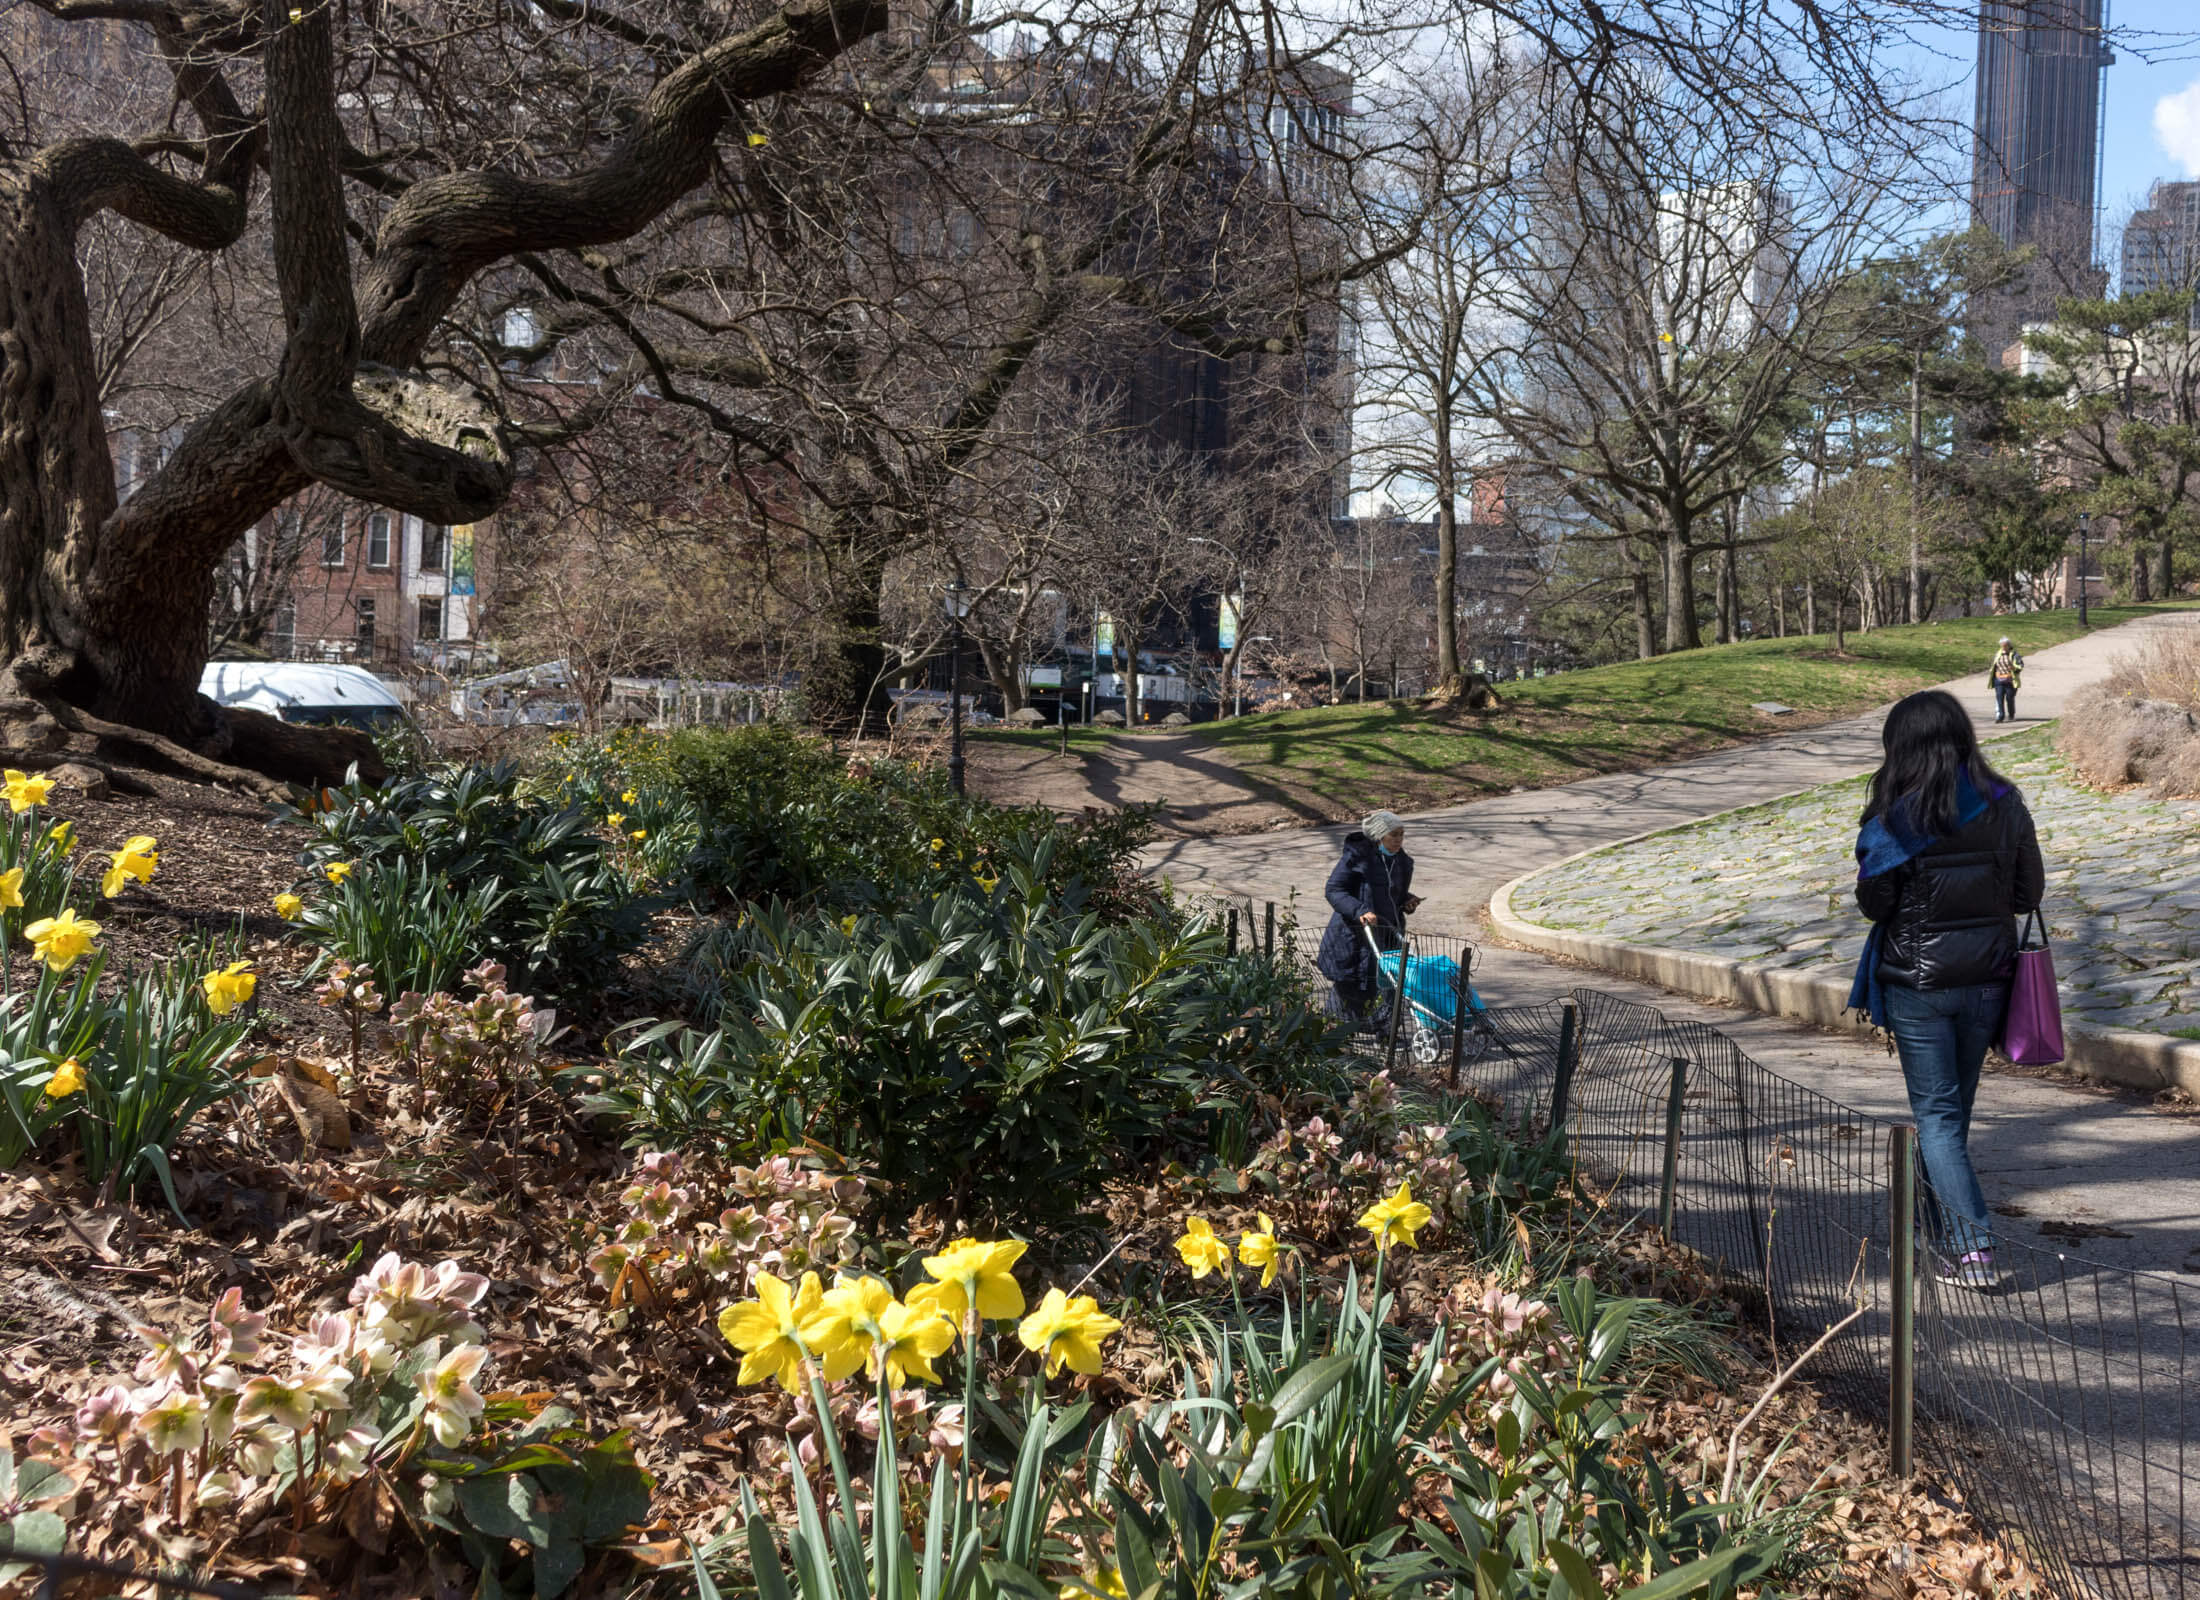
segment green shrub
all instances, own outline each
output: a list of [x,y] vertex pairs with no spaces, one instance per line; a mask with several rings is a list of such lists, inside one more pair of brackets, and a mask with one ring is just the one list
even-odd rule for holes
[[593,1085],[589,1108],[627,1121],[629,1143],[662,1146],[701,1142],[743,1152],[809,1137],[876,1173],[900,1209],[947,1202],[960,1214],[1023,1218],[1072,1213],[1172,1127],[1191,1132],[1249,1095],[1318,1078],[1330,1084],[1335,1027],[1255,956],[1227,956],[1219,924],[1152,917],[1110,926],[1088,909],[1047,899],[1045,847],[989,889],[959,885],[915,910],[831,917],[770,908],[715,931],[695,954],[698,1012],[710,1032],[661,1025],[639,1032]]
[[[443,935],[478,908],[472,946],[447,971],[441,945],[414,958],[344,952],[371,961],[391,994],[406,986],[398,975],[433,964],[440,977],[418,988],[450,987],[462,969],[478,958],[502,963],[528,991],[578,1004],[596,997],[646,928],[647,911],[596,814],[523,780],[516,766],[453,766],[391,782],[376,790],[356,783],[328,794],[313,811],[288,813],[314,832],[303,857],[312,869],[342,862],[362,863],[359,887],[371,894],[374,877],[404,864],[414,885],[440,884],[442,898],[420,928]],[[385,938],[365,923],[371,907],[364,900],[338,913],[354,938]],[[380,926],[391,927],[392,908],[377,901],[371,910]],[[328,898],[343,901],[352,887],[348,881]]]
[[954,794],[944,772],[887,760],[850,765],[826,742],[781,724],[691,730],[656,736],[625,732],[602,741],[563,740],[555,758],[560,779],[599,803],[628,790],[646,803],[653,795],[678,796],[690,805],[697,845],[686,865],[696,891],[737,901],[780,900],[842,911],[904,904],[939,892],[954,882],[1000,875],[1003,857],[1042,835],[1054,841],[1046,888],[1057,895],[1080,883],[1090,904],[1107,916],[1129,915],[1150,905],[1150,891],[1136,881],[1131,858],[1153,831],[1151,808],[1131,808],[1064,823],[1042,808],[1009,808]]

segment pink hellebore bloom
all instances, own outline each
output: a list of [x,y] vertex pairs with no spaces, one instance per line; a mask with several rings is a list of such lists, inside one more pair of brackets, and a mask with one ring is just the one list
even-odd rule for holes
[[76,1413],[76,1425],[83,1432],[111,1442],[130,1428],[133,1408],[129,1392],[120,1385],[111,1385],[94,1393],[81,1404]]
[[240,1287],[231,1287],[218,1298],[209,1313],[212,1352],[216,1359],[249,1359],[260,1354],[267,1316],[245,1310]]

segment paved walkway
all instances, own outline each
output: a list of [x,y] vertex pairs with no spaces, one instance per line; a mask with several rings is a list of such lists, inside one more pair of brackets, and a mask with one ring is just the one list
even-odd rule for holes
[[[1878,762],[1881,712],[1669,767],[1492,799],[1410,817],[1408,840],[1417,862],[1416,888],[1428,901],[1415,923],[1432,931],[1472,934],[1493,890],[1508,880],[1577,852],[1867,771]],[[2151,1109],[2135,1095],[2011,1073],[1998,1076],[1981,1097],[1974,1143],[1990,1202],[2032,1218],[2106,1230],[2071,1248],[2118,1265],[2200,1274],[2200,1132],[2185,1116]],[[1524,952],[1486,949],[1476,982],[1493,1004],[1534,1003],[1583,984],[1716,1025],[1766,1066],[1870,1113],[1901,1116],[1906,1105],[1898,1069],[1883,1051],[1853,1037],[1714,1007]],[[1301,921],[1317,928],[1327,916],[1320,891],[1345,829],[1327,828],[1290,833],[1165,841],[1147,852],[1147,865],[1185,890],[1283,902],[1296,894]],[[2104,675],[2111,660],[2154,626],[2200,626],[2200,613],[2152,616],[2031,657],[2015,728],[1995,729],[1980,673],[1945,686],[1971,704],[1987,736],[2022,730],[2058,714],[2071,691]],[[2012,1216],[2011,1230],[2038,1225]]]

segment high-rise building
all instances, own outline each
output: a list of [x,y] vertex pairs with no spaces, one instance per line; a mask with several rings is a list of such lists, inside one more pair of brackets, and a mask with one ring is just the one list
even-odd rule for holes
[[1972,196],[1973,219],[2013,247],[2034,246],[2036,261],[2023,286],[2002,297],[1985,320],[1988,348],[1999,351],[2025,322],[2050,317],[2057,296],[2100,293],[2106,282],[2094,267],[2103,72],[2112,59],[2103,37],[2103,0],[1984,0],[1980,7]]
[[[2121,289],[2126,295],[2167,288],[2191,291],[2200,281],[2200,181],[2157,181],[2150,188],[2146,206],[2134,213],[2124,229],[2121,256]],[[2196,308],[2195,325],[2200,327],[2200,308]]]

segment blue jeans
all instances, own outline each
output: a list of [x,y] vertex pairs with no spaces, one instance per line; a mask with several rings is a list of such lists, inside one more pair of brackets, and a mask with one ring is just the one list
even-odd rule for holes
[[1929,1189],[1925,1218],[1938,1246],[1951,1256],[1992,1247],[1989,1212],[1968,1151],[1968,1134],[1985,1052],[2003,1022],[2008,998],[2007,983],[1992,983],[1930,991],[1890,984],[1885,988],[1888,1026],[1899,1052]]
[[1993,685],[1996,701],[1996,721],[2016,720],[2016,685],[2013,681],[1995,680]]

